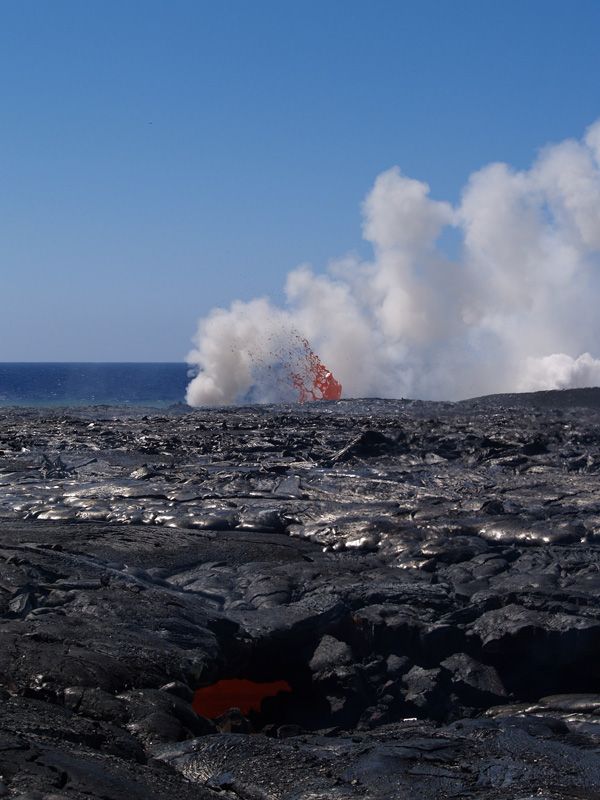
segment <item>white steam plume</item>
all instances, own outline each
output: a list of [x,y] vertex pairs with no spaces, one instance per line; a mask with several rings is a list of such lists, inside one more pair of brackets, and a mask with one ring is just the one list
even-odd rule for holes
[[[457,399],[486,393],[600,385],[600,362],[589,353],[600,353],[600,186],[600,120],[589,128],[582,141],[570,140],[546,147],[529,170],[519,172],[502,163],[490,164],[469,177],[458,208],[429,198],[429,185],[407,177],[396,167],[378,176],[363,205],[363,235],[373,246],[373,259],[365,262],[350,256],[331,264],[325,274],[315,274],[309,266],[302,266],[287,275],[285,309],[275,308],[267,299],[233,303],[229,310],[215,309],[200,323],[188,361],[200,371],[188,387],[187,400],[191,405],[228,404],[247,398],[260,401],[283,400],[295,396],[284,380],[272,380],[284,352],[293,350],[296,337],[304,336],[344,387],[344,396],[416,397],[434,399]],[[455,228],[462,240],[461,258],[452,262],[437,242],[446,227]]]

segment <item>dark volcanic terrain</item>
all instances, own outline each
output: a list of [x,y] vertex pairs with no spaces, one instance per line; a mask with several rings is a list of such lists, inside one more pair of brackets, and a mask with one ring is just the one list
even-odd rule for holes
[[[387,800],[391,798],[600,799],[600,389],[484,398],[457,404],[377,400],[207,411],[173,408],[166,412],[106,408],[0,411],[0,797],[28,800],[193,800]],[[247,682],[266,698],[248,704]],[[215,719],[209,702],[224,704]]]

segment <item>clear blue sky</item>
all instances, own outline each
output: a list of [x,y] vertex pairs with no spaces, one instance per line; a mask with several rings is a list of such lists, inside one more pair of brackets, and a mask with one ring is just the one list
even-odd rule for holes
[[455,201],[468,174],[491,160],[504,160],[525,168],[542,144],[578,135],[600,114],[600,2],[596,0],[437,0],[302,0],[0,0],[0,360],[183,360],[198,318],[213,306],[268,293],[277,301],[287,271],[302,261],[322,270],[329,259],[351,250],[366,252],[360,233],[360,203],[378,172],[397,163],[407,175],[428,181],[436,198]]

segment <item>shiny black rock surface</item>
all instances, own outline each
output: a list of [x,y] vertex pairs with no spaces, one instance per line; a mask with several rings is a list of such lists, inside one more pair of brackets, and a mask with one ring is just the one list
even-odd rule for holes
[[[484,398],[457,404],[369,400],[307,405],[192,411],[179,406],[163,411],[102,407],[61,410],[2,409],[0,422],[0,796],[28,800],[211,798],[226,800],[288,800],[421,798],[600,798],[600,389]],[[286,681],[292,690],[265,699],[257,711],[229,710],[213,721],[204,717],[193,692],[221,680],[240,678],[256,682]]]

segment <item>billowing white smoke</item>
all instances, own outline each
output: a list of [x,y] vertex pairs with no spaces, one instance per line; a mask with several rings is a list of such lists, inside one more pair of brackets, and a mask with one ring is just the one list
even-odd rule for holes
[[546,357],[529,359],[526,366],[527,386],[530,390],[538,390],[576,388],[583,388],[593,386],[600,386],[600,360],[593,358],[589,353],[585,353],[575,359],[563,353],[564,354],[554,354]]
[[[529,171],[517,172],[501,162],[489,165],[469,177],[458,208],[430,198],[427,184],[405,177],[397,167],[380,174],[363,205],[363,235],[373,245],[373,259],[365,263],[351,256],[333,263],[324,275],[304,265],[290,273],[286,281],[286,309],[277,309],[266,299],[233,303],[229,310],[216,309],[200,322],[189,362],[200,370],[188,387],[187,401],[192,405],[233,403],[249,395],[259,401],[283,400],[281,382],[269,380],[282,355],[298,335],[305,337],[343,386],[345,396],[415,397],[438,399],[455,399],[493,392],[575,387],[600,384],[600,361],[589,355],[600,350],[600,140],[600,120],[588,129],[582,141],[568,140],[544,149]],[[457,230],[462,240],[461,259],[452,262],[437,243],[447,227]]]

